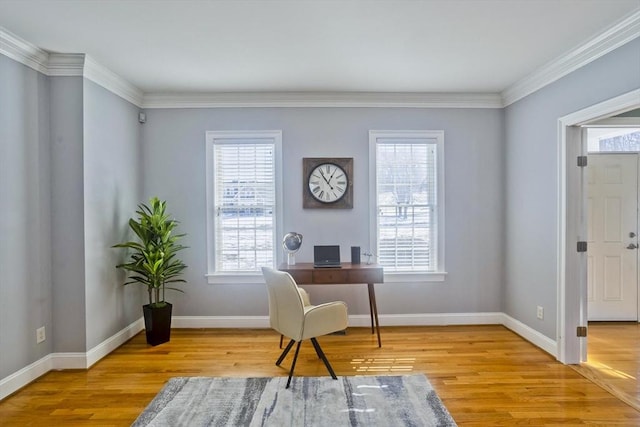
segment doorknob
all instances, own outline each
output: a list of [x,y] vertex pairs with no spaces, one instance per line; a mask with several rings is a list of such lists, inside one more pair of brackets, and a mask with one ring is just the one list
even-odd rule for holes
[[638,246],[632,243],[631,243],[625,248],[630,249],[637,249],[638,247]]
[[636,236],[636,233],[632,232],[630,232],[629,235],[630,238],[632,238]]

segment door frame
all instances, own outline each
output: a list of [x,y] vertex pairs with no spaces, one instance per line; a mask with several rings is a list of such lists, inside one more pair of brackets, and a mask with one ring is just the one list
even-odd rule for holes
[[577,156],[586,155],[586,142],[583,137],[581,125],[625,112],[640,107],[640,88],[629,92],[559,118],[558,123],[558,161],[557,264],[557,359],[566,364],[576,364],[586,360],[587,343],[586,338],[577,337],[576,330],[578,326],[587,326],[586,252],[578,253],[576,249],[577,241],[586,240],[586,207],[585,168],[577,167]]

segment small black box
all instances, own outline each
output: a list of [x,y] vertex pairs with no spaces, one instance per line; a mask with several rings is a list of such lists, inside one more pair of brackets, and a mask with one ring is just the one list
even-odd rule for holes
[[360,264],[360,247],[356,246],[352,246],[351,249],[351,263],[354,264]]

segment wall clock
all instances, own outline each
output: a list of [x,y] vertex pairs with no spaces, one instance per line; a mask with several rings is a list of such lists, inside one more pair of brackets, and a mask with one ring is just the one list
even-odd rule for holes
[[303,158],[303,208],[349,209],[353,207],[353,158]]

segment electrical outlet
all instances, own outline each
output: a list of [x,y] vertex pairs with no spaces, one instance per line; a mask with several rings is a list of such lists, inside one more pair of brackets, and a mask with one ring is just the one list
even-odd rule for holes
[[541,320],[543,319],[544,315],[544,310],[542,306],[537,306],[537,318]]
[[45,326],[42,326],[36,330],[36,342],[39,343],[44,342],[46,338],[45,330]]

